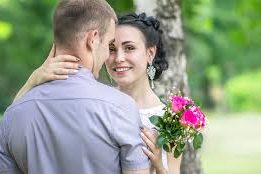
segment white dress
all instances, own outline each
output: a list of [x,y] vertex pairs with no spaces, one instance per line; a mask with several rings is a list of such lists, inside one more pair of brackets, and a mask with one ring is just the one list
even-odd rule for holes
[[[154,127],[156,126],[154,125],[150,122],[149,117],[153,116],[154,115],[163,116],[164,112],[162,109],[164,108],[164,105],[160,105],[158,106],[146,109],[140,109],[139,111],[141,119],[143,125],[148,128],[151,129]],[[166,170],[168,169],[167,160],[167,155],[166,151],[162,150],[162,159],[163,165]],[[152,172],[155,173],[155,170]]]

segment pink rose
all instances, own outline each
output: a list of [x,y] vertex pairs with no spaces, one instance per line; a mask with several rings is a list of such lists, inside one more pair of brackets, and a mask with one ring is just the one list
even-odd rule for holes
[[190,108],[193,110],[193,111],[197,116],[199,120],[199,122],[196,128],[201,128],[205,127],[206,122],[206,118],[204,114],[199,107],[194,106]]
[[188,126],[196,127],[197,123],[198,125],[198,120],[197,116],[194,112],[189,109],[188,109],[184,111],[181,116],[180,123],[181,125]]
[[180,120],[180,123],[185,126],[191,126],[195,128],[196,129],[200,129],[204,127],[205,127],[206,121],[205,115],[203,113],[199,107],[192,105],[194,106],[192,106],[183,113]]
[[192,103],[192,102],[189,98],[185,97],[177,96],[172,96],[172,111],[176,113],[186,108],[184,107],[188,104]]

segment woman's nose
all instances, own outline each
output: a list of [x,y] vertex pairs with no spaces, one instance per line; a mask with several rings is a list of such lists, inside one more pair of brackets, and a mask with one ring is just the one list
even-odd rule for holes
[[125,61],[125,56],[123,52],[119,50],[118,50],[116,55],[115,60],[117,63]]

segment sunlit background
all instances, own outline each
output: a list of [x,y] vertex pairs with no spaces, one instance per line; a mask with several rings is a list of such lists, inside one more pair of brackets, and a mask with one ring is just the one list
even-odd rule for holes
[[[187,69],[191,95],[206,111],[209,118],[209,126],[206,131],[205,143],[201,151],[203,171],[207,174],[261,174],[261,168],[261,59],[261,0],[181,0],[183,27],[185,34],[185,47],[188,65]],[[0,118],[6,108],[11,102],[18,90],[36,67],[40,66],[46,57],[52,44],[52,24],[51,20],[56,0],[0,0],[0,91]],[[119,14],[129,11],[135,11],[133,0],[110,0],[109,2]]]

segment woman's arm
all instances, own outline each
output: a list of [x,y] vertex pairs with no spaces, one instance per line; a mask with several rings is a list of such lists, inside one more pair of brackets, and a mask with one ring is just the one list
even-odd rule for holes
[[17,101],[19,99],[32,88],[37,85],[33,84],[35,83],[33,79],[35,75],[34,76],[34,72],[37,70],[35,70],[30,76],[26,82],[20,90],[19,90],[14,99],[13,102]]
[[175,158],[174,157],[172,153],[167,153],[167,157],[168,169],[169,172],[167,173],[172,174],[180,174],[180,167],[181,163],[182,155],[178,158],[177,159]]
[[69,55],[60,55],[54,58],[55,54],[55,46],[53,46],[47,58],[43,64],[32,73],[26,82],[16,95],[13,102],[17,101],[19,99],[26,93],[35,86],[39,85],[48,81],[57,80],[64,80],[68,78],[68,75],[77,73],[79,68],[79,63],[78,65],[79,58]]

